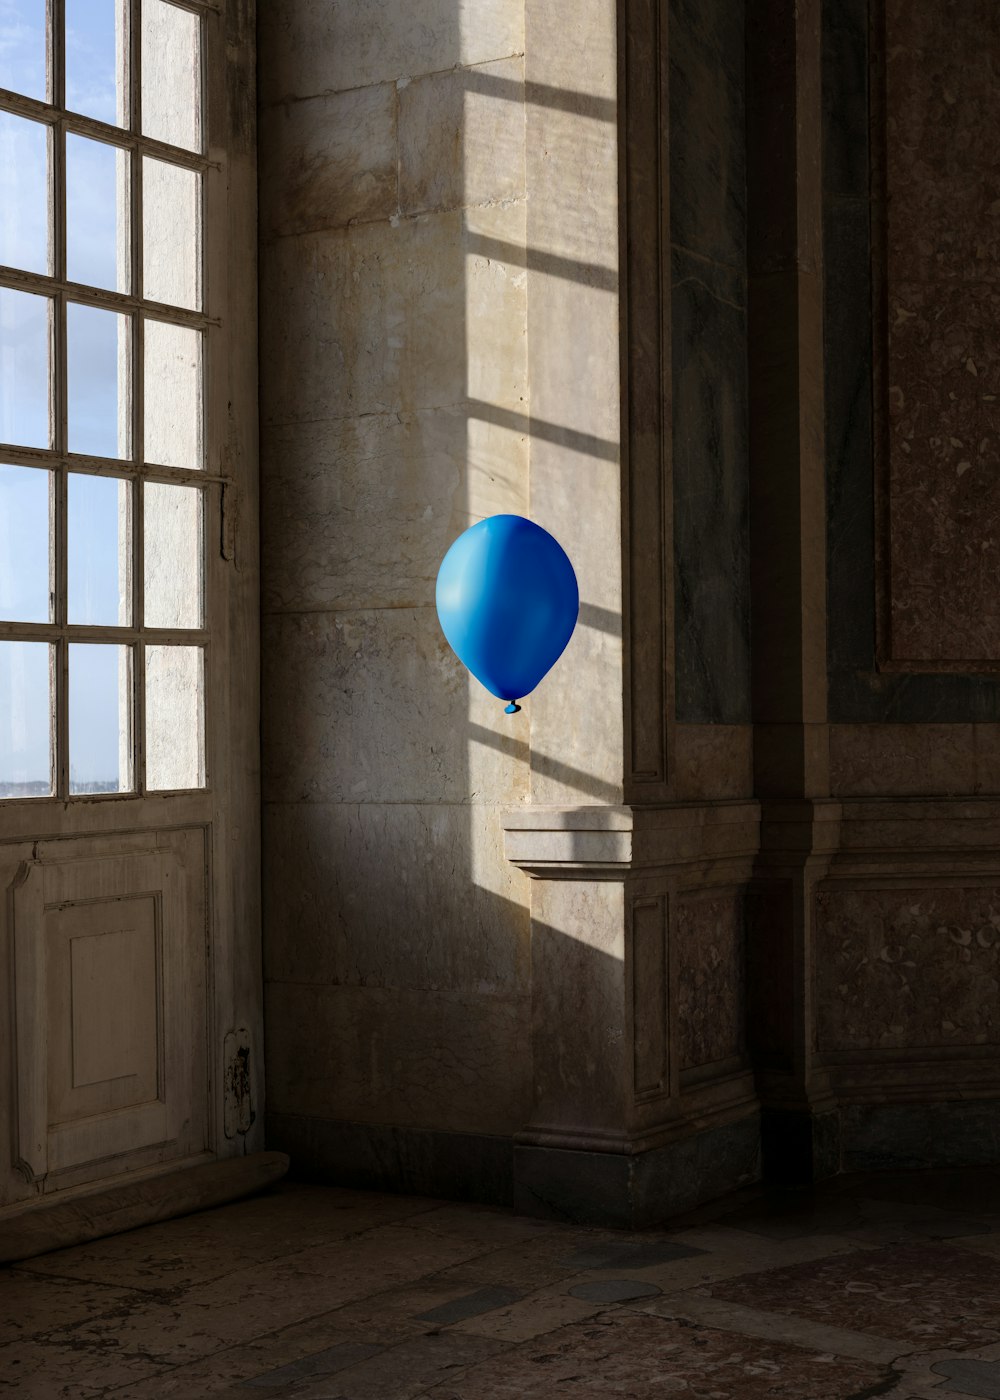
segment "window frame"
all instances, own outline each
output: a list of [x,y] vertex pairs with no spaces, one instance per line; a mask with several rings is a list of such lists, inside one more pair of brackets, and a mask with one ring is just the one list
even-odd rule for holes
[[[65,105],[65,0],[48,0],[48,99],[43,101],[0,88],[0,110],[48,126],[52,271],[40,274],[0,265],[1,288],[43,295],[49,299],[50,447],[43,449],[0,443],[0,463],[48,470],[52,484],[50,518],[53,605],[49,623],[0,622],[0,641],[44,641],[53,647],[52,794],[3,798],[0,810],[27,804],[133,801],[149,794],[159,798],[172,794],[146,786],[146,646],[177,645],[203,648],[202,785],[174,791],[187,796],[210,794],[215,763],[213,711],[217,709],[213,653],[231,608],[218,564],[232,562],[224,521],[225,500],[236,502],[236,482],[227,468],[230,445],[223,433],[222,406],[233,403],[233,371],[227,360],[226,309],[230,272],[226,253],[235,208],[230,183],[230,112],[219,104],[226,90],[225,28],[242,7],[230,4],[229,14],[210,0],[169,0],[176,7],[199,17],[201,38],[201,152],[189,151],[141,134],[141,0],[127,0],[129,24],[128,74],[129,126],[121,127],[69,111]],[[68,622],[68,486],[70,472],[126,480],[131,500],[131,626],[97,626]],[[129,292],[111,291],[69,281],[66,275],[66,136],[72,132],[128,151],[130,200]],[[127,315],[130,327],[131,458],[125,460],[68,451],[67,308],[71,302]],[[87,641],[130,646],[132,663],[131,729],[132,785],[126,792],[71,793],[69,741],[69,647]],[[143,442],[144,322],[149,318],[201,332],[202,466],[184,469],[145,461],[136,449]],[[197,486],[201,491],[202,620],[198,628],[147,627],[144,614],[144,482]],[[200,173],[200,312],[148,300],[143,297],[142,162],[147,156]],[[252,402],[253,393],[242,364],[235,368]],[[220,539],[220,551],[208,549],[209,539]]]

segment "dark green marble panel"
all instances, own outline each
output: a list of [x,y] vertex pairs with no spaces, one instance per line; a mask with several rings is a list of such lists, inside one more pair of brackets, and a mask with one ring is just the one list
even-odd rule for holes
[[744,131],[745,71],[744,7],[729,0],[671,0],[669,19],[670,162],[671,242],[742,271],[746,260],[746,183]]
[[732,724],[750,721],[750,704],[746,337],[745,284],[740,273],[705,263],[676,248],[672,254],[674,531],[676,712],[679,722]]
[[672,0],[670,11],[670,153],[672,369],[676,712],[679,722],[736,724],[750,720],[748,478],[746,287],[745,46],[743,7],[724,0]]

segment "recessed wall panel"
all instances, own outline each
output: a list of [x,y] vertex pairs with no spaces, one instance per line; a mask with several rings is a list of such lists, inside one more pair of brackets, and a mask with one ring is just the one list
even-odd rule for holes
[[1000,50],[1000,10],[988,0],[945,6],[930,0],[884,0],[883,83],[873,142],[881,164],[883,205],[876,213],[876,284],[880,292],[882,374],[877,405],[882,418],[883,548],[883,661],[889,668],[990,670],[1000,667],[1000,349],[995,328],[1000,320],[1000,226],[997,215],[995,132],[1000,124],[1000,86],[996,78],[996,55]]

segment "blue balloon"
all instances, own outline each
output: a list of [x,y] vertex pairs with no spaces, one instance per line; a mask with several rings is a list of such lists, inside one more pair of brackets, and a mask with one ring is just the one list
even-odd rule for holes
[[520,708],[514,701],[532,692],[563,652],[573,632],[579,612],[579,593],[575,572],[564,550],[546,530],[518,515],[498,515],[484,519],[463,533],[450,547],[439,569],[436,591],[437,610],[444,635],[461,661],[491,693],[510,702],[505,712],[514,713]]

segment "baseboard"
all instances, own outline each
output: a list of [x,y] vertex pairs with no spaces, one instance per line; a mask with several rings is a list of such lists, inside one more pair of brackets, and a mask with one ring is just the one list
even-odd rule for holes
[[350,1187],[506,1206],[513,1204],[513,1143],[510,1138],[376,1124],[365,1124],[274,1112],[266,1115],[267,1146],[290,1154],[292,1178]]
[[757,1113],[677,1140],[663,1147],[636,1154],[584,1151],[524,1145],[515,1149],[515,1207],[521,1213],[577,1223],[625,1229],[644,1228],[663,1223],[675,1215],[760,1179],[760,1125]]
[[844,1171],[910,1170],[1000,1166],[1000,1099],[973,1099],[929,1103],[843,1104],[840,1110],[842,1161]]

